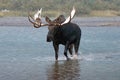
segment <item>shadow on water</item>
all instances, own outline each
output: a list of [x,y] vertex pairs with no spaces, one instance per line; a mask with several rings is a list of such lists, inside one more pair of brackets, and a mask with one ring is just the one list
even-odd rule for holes
[[80,65],[78,60],[72,60],[68,61],[61,61],[63,62],[59,61],[57,61],[51,66],[52,67],[47,70],[48,80],[79,80],[80,78]]

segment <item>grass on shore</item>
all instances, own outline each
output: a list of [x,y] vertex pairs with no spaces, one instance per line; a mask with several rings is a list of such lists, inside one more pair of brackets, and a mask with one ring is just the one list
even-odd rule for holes
[[[21,17],[25,16],[29,16],[28,15],[28,11],[24,12],[26,11],[22,12],[24,11],[11,11],[7,12],[0,12],[0,17],[14,17],[23,16]],[[60,15],[61,12],[55,11],[44,11],[43,13],[42,11],[42,16],[46,16],[46,15],[50,17],[55,17],[59,15]],[[33,12],[29,12],[32,16],[33,15],[37,12],[35,11]]]
[[90,15],[91,16],[103,17],[107,17],[120,16],[120,11],[107,10],[103,11],[95,10],[91,12]]
[[[87,16],[94,16],[101,17],[105,17],[108,16],[106,17],[120,16],[120,11],[107,10],[103,11],[99,10],[93,10],[95,11],[91,11],[88,15],[87,13]],[[6,17],[10,16],[11,17],[24,16],[28,16],[28,12],[26,11],[27,12],[23,11],[11,11],[7,12],[0,12],[0,17]],[[53,11],[44,11],[42,14],[42,16],[46,16],[46,15],[50,17],[55,17],[59,15],[61,15],[59,14],[64,12]],[[34,15],[35,12],[30,12],[32,16],[33,15]],[[82,15],[83,17],[86,16],[86,14],[84,15],[85,14]],[[66,13],[64,13],[64,14],[65,14]]]
[[16,16],[14,17],[21,16],[26,16],[26,12],[18,11],[12,11],[8,12],[0,12],[0,17],[6,17],[10,16],[11,17]]

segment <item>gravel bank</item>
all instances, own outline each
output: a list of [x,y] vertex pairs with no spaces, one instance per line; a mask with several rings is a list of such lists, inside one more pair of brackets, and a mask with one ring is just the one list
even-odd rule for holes
[[[120,17],[76,17],[71,21],[76,23],[79,24],[82,28],[82,26],[85,27],[83,26],[92,27],[103,26],[101,27],[106,26],[118,26],[119,28],[120,24]],[[4,17],[0,18],[0,26],[22,26],[20,27],[25,26],[32,26],[30,22],[29,22],[27,17]],[[43,22],[46,22],[44,20],[43,18]]]

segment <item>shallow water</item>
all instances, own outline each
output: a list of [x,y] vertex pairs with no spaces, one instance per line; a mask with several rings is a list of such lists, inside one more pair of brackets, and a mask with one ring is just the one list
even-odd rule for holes
[[82,32],[81,45],[80,43],[79,55],[78,60],[74,60],[66,61],[64,56],[63,54],[64,46],[60,45],[59,56],[59,61],[57,62],[55,61],[54,54],[54,50],[52,46],[52,43],[47,43],[46,40],[47,31],[48,33],[47,27],[37,29],[30,27],[8,27],[4,26],[6,27],[0,27],[0,80],[51,80],[120,80],[120,67],[119,69],[120,63],[120,28],[118,27],[81,27]]

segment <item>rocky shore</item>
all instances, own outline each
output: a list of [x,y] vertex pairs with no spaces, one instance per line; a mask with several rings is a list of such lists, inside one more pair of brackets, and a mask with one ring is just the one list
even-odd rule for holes
[[[111,26],[115,26],[119,27],[120,25],[120,17],[76,17],[71,21],[76,23],[79,24],[80,27],[98,27]],[[33,25],[29,22],[27,17],[1,17],[0,20],[0,27],[5,26],[3,27],[8,26],[22,26],[20,27],[24,26],[22,27],[27,26],[31,26]],[[45,23],[44,18],[42,21]]]
[[0,26],[30,26],[31,25],[28,21],[27,17],[3,17],[1,18],[0,19]]

